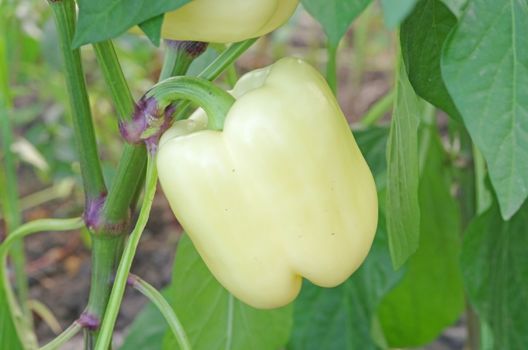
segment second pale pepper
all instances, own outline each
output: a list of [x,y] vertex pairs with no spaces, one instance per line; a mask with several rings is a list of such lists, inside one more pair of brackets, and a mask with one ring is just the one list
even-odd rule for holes
[[226,43],[239,41],[264,35],[274,30],[287,21],[294,11],[298,4],[298,0],[194,0],[174,11],[165,14],[162,30],[162,38],[176,40],[185,40]]

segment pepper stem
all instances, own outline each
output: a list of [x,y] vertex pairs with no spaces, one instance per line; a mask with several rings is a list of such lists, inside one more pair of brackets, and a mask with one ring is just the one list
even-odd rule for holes
[[160,106],[170,106],[175,100],[182,99],[188,100],[203,108],[208,117],[208,128],[212,130],[222,130],[225,118],[231,107],[235,101],[234,97],[206,79],[186,76],[180,76],[167,79],[154,86],[145,96],[147,99],[154,98]]

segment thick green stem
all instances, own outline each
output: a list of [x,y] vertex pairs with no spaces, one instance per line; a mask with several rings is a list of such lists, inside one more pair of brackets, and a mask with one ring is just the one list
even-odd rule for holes
[[328,83],[333,92],[337,97],[337,59],[338,43],[333,43],[329,41],[327,44],[327,51],[328,57],[327,55],[326,78]]
[[146,150],[144,145],[137,145],[125,144],[123,154],[119,162],[116,174],[102,210],[101,219],[102,227],[101,234],[106,234],[112,231],[111,234],[119,234],[120,231],[126,230],[129,226],[129,222],[132,209],[135,205],[134,201],[136,192],[141,186],[143,182],[146,162]]
[[[2,144],[4,161],[4,167],[3,174],[0,185],[0,201],[3,208],[7,232],[12,231],[19,227],[22,220],[18,190],[16,161],[11,148],[13,141],[12,129],[10,123],[10,116],[12,108],[12,100],[10,94],[9,83],[8,54],[9,50],[8,45],[8,39],[10,23],[13,17],[10,13],[15,8],[4,3],[0,8],[2,12],[6,13],[5,17],[0,19],[0,132],[2,140]],[[26,302],[28,298],[28,283],[25,268],[26,261],[25,257],[24,246],[22,242],[17,242],[12,250],[11,257],[15,273],[15,281],[17,297],[21,305],[22,311],[29,327],[32,327],[32,316]]]
[[75,2],[71,0],[48,0],[53,11],[59,39],[64,65],[66,84],[70,102],[70,111],[73,117],[73,123],[75,134],[86,201],[85,209],[88,214],[107,192],[102,174],[91,113],[79,49],[72,49],[71,44],[75,29]]
[[115,324],[126,285],[127,279],[138,244],[149,217],[150,210],[154,197],[156,188],[157,176],[155,161],[152,155],[148,160],[145,190],[145,195],[138,219],[134,228],[127,242],[118,268],[108,304],[101,326],[95,349],[98,350],[107,350],[111,342],[113,329]]
[[[123,151],[114,180],[104,204],[101,215],[101,224],[102,228],[101,233],[105,234],[105,228],[113,227],[119,231],[125,229],[130,218],[130,209],[133,205],[134,193],[141,187],[146,161],[146,151],[144,145],[136,145],[126,144]],[[131,120],[134,110],[135,103],[121,68],[113,45],[111,41],[105,41],[94,45],[97,59],[110,92],[113,101],[117,111],[119,120]]]
[[93,46],[100,69],[101,69],[118,115],[118,118],[127,120],[131,118],[134,110],[134,100],[127,83],[122,70],[112,42],[108,40],[93,44]]
[[93,234],[92,237],[92,262],[91,285],[88,304],[83,316],[82,320],[86,321],[84,325],[88,332],[97,332],[101,318],[104,314],[112,286],[115,271],[119,263],[119,259],[122,253],[124,244],[123,235],[97,235]]
[[177,317],[173,309],[160,292],[151,285],[139,277],[132,274],[130,274],[128,281],[132,286],[150,300],[158,309],[165,319],[172,331],[179,345],[182,350],[191,350],[191,346],[182,324]]

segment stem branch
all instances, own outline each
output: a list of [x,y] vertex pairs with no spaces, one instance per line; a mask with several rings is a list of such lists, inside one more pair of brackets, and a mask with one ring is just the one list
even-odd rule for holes
[[75,321],[63,332],[60,335],[44,346],[39,349],[41,350],[57,350],[79,332],[82,328],[82,326],[76,321]]
[[173,308],[170,305],[165,299],[160,292],[147,282],[135,275],[131,274],[129,276],[129,284],[150,300],[158,309],[161,312],[172,331],[179,345],[182,350],[191,350],[191,346],[184,329],[181,323],[174,312]]
[[70,107],[73,118],[73,124],[79,157],[84,189],[86,199],[85,211],[87,218],[87,223],[91,212],[99,201],[105,196],[106,190],[100,164],[91,113],[81,61],[80,50],[71,48],[72,39],[75,31],[75,2],[71,0],[52,1],[48,0],[53,12],[59,36],[60,47],[63,57],[67,90],[69,95]]

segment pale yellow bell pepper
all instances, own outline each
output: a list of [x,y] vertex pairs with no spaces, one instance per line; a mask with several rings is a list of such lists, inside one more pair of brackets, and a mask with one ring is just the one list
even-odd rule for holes
[[205,130],[208,118],[199,110],[188,120],[177,122],[161,137],[157,162],[160,182],[172,209],[212,273],[220,283],[239,299],[257,308],[280,307],[292,301],[299,293],[303,276],[319,286],[332,287],[345,281],[360,265],[368,254],[376,231],[378,210],[376,189],[373,177],[356,143],[346,120],[324,78],[311,66],[299,59],[284,58],[271,66],[245,74],[231,91],[236,100],[226,117],[223,131]]
[[288,20],[298,5],[298,0],[194,0],[178,9],[165,14],[162,30],[162,37],[167,39],[225,43],[234,42],[261,36],[274,30]]

